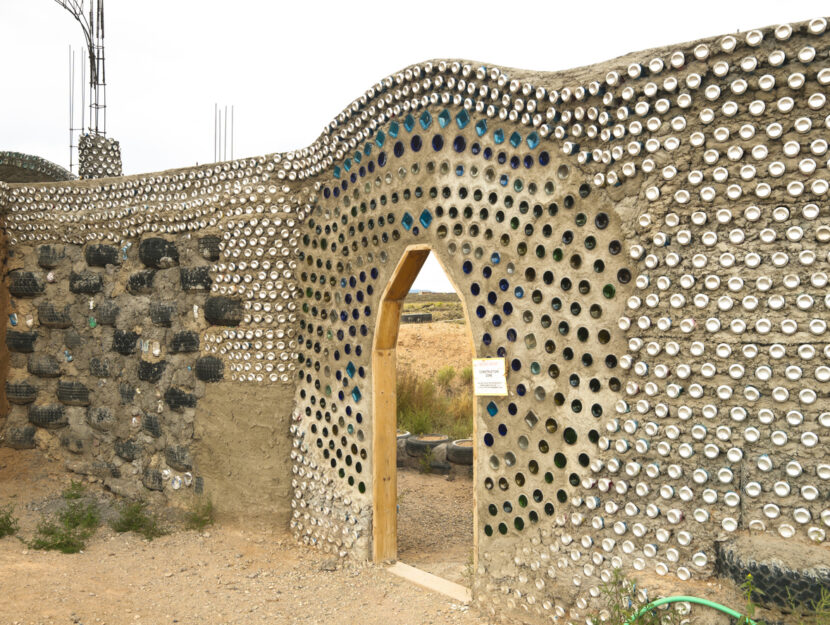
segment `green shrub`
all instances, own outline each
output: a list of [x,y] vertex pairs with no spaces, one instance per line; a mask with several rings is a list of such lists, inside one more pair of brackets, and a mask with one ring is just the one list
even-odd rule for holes
[[72,480],[69,485],[62,493],[62,497],[66,500],[75,500],[82,499],[86,494],[86,488],[83,483]]
[[411,409],[404,411],[398,411],[398,427],[415,435],[430,433],[432,427],[432,420],[428,412],[424,410]]
[[155,515],[147,511],[147,503],[143,501],[135,501],[133,502],[125,502],[120,506],[119,515],[111,524],[113,530],[120,533],[131,532],[139,534],[145,538],[150,540],[168,533],[160,527],[158,519]]
[[12,505],[8,505],[0,508],[0,538],[13,535],[19,530],[19,524],[17,518],[13,517],[14,508]]
[[65,506],[58,514],[58,519],[61,525],[68,529],[93,530],[99,526],[100,522],[100,515],[97,506],[94,502],[88,502],[81,500],[69,500]]
[[817,601],[808,606],[797,604],[790,598],[789,602],[792,615],[797,621],[798,625],[830,625],[830,591],[826,588],[821,588],[821,598]]
[[[612,579],[600,586],[602,608],[589,615],[589,621],[595,625],[600,625],[604,623],[616,625],[625,625],[644,607],[648,604],[648,600],[644,602],[638,597],[637,588],[637,581],[628,579],[620,569],[614,569]],[[676,625],[680,623],[681,617],[675,610],[667,608],[658,608],[644,613],[634,621],[630,621],[639,625]]]
[[468,388],[458,391],[442,387],[440,390],[432,380],[423,380],[409,374],[398,375],[397,386],[397,409],[398,427],[414,434],[443,433],[454,439],[470,438],[472,431],[473,399]]
[[438,370],[436,377],[438,384],[443,387],[449,388],[454,378],[456,373],[455,369],[451,366],[446,366]]
[[85,546],[85,542],[93,534],[92,530],[70,529],[53,521],[43,519],[37,528],[36,537],[28,544],[31,548],[43,550],[57,550],[67,554],[80,552]]
[[199,497],[194,500],[186,514],[185,520],[185,524],[188,529],[202,530],[208,526],[213,524],[215,519],[215,512],[212,501],[208,498],[204,497]]
[[[664,606],[645,612],[634,621],[634,617],[649,603],[641,600],[637,595],[637,580],[629,580],[619,569],[615,569],[611,581],[600,586],[601,598],[601,608],[590,615],[588,620],[595,625],[605,624],[611,625],[672,625],[679,623],[689,617],[683,617],[674,609]],[[799,605],[790,600],[790,618],[786,622],[801,625],[830,625],[830,591],[822,589],[821,599],[808,606]],[[735,625],[748,625],[753,622],[757,625],[766,625],[764,621],[756,619],[757,599],[763,594],[755,587],[751,574],[741,586],[744,599],[743,614],[737,619],[731,619]],[[698,607],[697,610],[705,610],[709,608]],[[738,606],[728,606],[734,609]]]
[[465,385],[471,385],[473,377],[473,370],[471,366],[467,366],[462,369],[460,373],[460,377],[462,381]]
[[33,549],[56,550],[66,553],[78,553],[85,547],[86,540],[93,535],[100,522],[100,516],[96,502],[85,500],[86,490],[81,483],[73,481],[70,485],[62,494],[64,505],[56,514],[56,520],[42,518],[37,528],[35,536],[29,544]]
[[420,469],[422,473],[427,474],[432,474],[432,465],[434,458],[432,448],[427,448],[423,455],[421,455],[419,459]]

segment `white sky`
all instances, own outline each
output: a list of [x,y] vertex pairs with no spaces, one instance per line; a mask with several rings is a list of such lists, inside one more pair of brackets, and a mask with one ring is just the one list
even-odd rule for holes
[[[234,0],[109,0],[106,4],[107,133],[121,142],[125,173],[149,172],[213,161],[214,103],[235,105],[235,158],[305,147],[315,139],[328,121],[379,79],[410,64],[437,57],[461,57],[505,66],[554,71],[602,61],[633,51],[774,24],[804,20],[829,13],[827,1],[733,0],[620,0],[515,2],[432,0],[361,2]],[[82,57],[80,26],[53,0],[0,0],[0,149],[31,153],[68,167],[68,46],[73,45]],[[429,259],[413,288],[451,291],[436,261]]]

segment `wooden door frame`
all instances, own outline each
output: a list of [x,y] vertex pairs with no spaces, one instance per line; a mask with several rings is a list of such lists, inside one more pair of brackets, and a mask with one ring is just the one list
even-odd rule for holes
[[[405,298],[432,249],[428,244],[415,244],[405,249],[381,297],[374,335],[372,354],[372,366],[373,446],[372,453],[373,475],[373,517],[372,521],[373,541],[372,553],[375,563],[397,559],[397,460],[396,348],[401,315]],[[477,401],[473,401],[473,454],[474,567],[478,561],[477,544],[478,513],[475,490],[475,481],[477,457],[475,444],[476,436]],[[435,256],[459,296],[465,320],[465,325],[473,356],[475,351],[470,320],[462,291],[458,289],[439,257]]]

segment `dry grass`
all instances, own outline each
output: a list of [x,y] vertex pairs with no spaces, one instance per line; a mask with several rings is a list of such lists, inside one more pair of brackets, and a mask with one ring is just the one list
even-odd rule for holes
[[473,399],[470,385],[461,384],[460,386],[440,385],[431,379],[422,379],[410,374],[402,374],[398,376],[397,387],[398,428],[416,434],[438,433],[447,435],[453,439],[470,438],[472,431]]
[[404,304],[403,312],[406,314],[415,313],[431,313],[433,321],[459,321],[463,322],[465,316],[459,299],[453,302],[437,302],[433,301],[427,302],[410,302],[408,298]]

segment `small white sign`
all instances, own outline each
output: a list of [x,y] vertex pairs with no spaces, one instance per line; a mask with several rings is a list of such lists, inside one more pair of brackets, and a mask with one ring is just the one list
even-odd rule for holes
[[477,396],[507,396],[506,366],[504,358],[484,358],[480,359],[473,359],[473,376],[474,394]]

